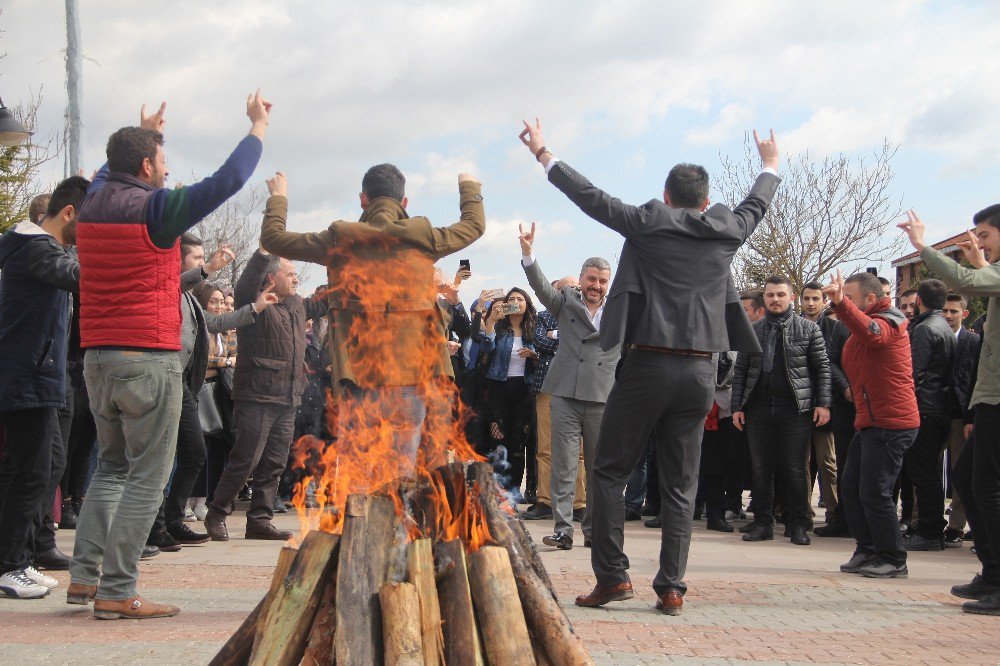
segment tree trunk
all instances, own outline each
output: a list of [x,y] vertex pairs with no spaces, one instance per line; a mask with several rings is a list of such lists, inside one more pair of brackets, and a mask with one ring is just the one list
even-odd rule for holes
[[409,581],[415,585],[419,599],[424,666],[444,666],[444,645],[440,607],[435,582],[434,560],[431,539],[421,538],[410,543],[408,553],[408,571]]
[[381,588],[379,596],[382,615],[384,654],[384,665],[389,666],[423,666],[424,660],[422,649],[420,612],[420,602],[416,587],[411,583],[386,582]]
[[471,555],[471,572],[470,579],[473,601],[482,632],[485,651],[490,663],[517,666],[535,666],[535,660],[523,612],[521,608],[508,554],[504,548],[488,546]]

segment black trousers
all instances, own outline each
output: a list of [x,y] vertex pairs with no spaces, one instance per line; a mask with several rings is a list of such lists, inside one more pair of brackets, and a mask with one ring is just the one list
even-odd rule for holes
[[746,422],[753,472],[754,522],[770,526],[774,524],[773,506],[775,494],[775,476],[780,477],[781,505],[786,526],[790,528],[797,526],[809,527],[810,522],[809,481],[807,472],[812,422],[810,413],[799,413],[793,405],[786,409],[776,409],[769,404],[749,408],[746,413]]
[[907,472],[914,488],[917,508],[917,519],[915,525],[915,533],[927,539],[942,539],[947,522],[944,516],[944,506],[945,498],[942,477],[941,456],[948,443],[951,421],[949,415],[921,414],[920,425],[915,441],[907,451],[904,459]]
[[960,454],[953,473],[954,485],[962,501],[968,522],[972,530],[976,554],[982,565],[984,578],[995,584],[1000,584],[1000,405],[977,404],[975,408],[975,425],[973,433]]
[[533,440],[532,429],[534,414],[534,401],[527,384],[522,377],[511,377],[504,381],[488,380],[487,413],[488,418],[486,428],[487,444],[491,453],[499,446],[504,446],[507,452],[507,460],[510,466],[506,473],[500,475],[509,477],[504,485],[508,489],[520,487],[525,471],[529,440]]
[[[856,433],[854,426],[856,411],[853,405],[845,402],[835,401],[831,409],[831,423],[833,428],[837,471],[837,489],[843,488],[843,476],[851,443]],[[842,502],[838,501],[837,507],[833,511],[831,522],[846,525],[846,519]]]
[[730,453],[725,462],[724,483],[725,483],[726,509],[731,510],[738,514],[743,508],[742,499],[743,491],[749,487],[752,475],[751,459],[746,431],[740,431],[732,427],[729,435],[730,443]]
[[61,481],[62,498],[72,498],[78,501],[84,497],[91,460],[91,454],[96,442],[96,426],[89,405],[89,401],[84,380],[73,381],[73,410],[68,439],[66,437],[66,465]]
[[0,412],[0,423],[4,426],[6,439],[3,459],[0,465],[0,574],[28,567],[37,534],[47,508],[44,503],[51,484],[53,450],[61,440],[57,407],[43,408]]
[[688,589],[684,581],[689,550],[700,459],[700,447],[705,418],[712,405],[715,383],[715,367],[710,358],[677,356],[656,352],[635,350],[623,359],[604,411],[593,469],[593,515],[591,560],[598,584],[612,586],[628,581],[629,561],[624,552],[624,489],[630,474],[655,432],[662,524],[659,570],[652,583],[656,594],[662,596],[672,589],[683,594]]
[[729,462],[733,455],[733,450],[738,443],[732,435],[735,431],[731,417],[718,420],[718,429],[713,431],[705,430],[703,434],[699,484],[700,492],[703,491],[706,511],[706,515],[709,519],[724,518],[726,510],[733,504],[727,496],[726,474],[729,468]]
[[186,382],[183,387],[181,412],[178,431],[175,467],[169,487],[152,528],[154,532],[165,527],[180,525],[183,521],[186,506],[206,460],[206,445],[198,413],[198,399],[190,390]]

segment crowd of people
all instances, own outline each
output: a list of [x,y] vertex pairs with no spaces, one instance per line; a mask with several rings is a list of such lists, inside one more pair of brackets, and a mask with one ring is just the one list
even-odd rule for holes
[[[746,199],[733,209],[708,203],[708,173],[698,165],[679,164],[667,176],[662,199],[631,207],[600,190],[546,148],[539,123],[526,123],[520,138],[544,169],[549,181],[591,217],[626,238],[616,272],[604,257],[585,258],[579,273],[552,280],[535,254],[537,225],[519,229],[520,261],[528,288],[485,289],[465,307],[462,291],[472,267],[447,268],[438,261],[471,245],[486,230],[481,185],[469,174],[459,174],[461,220],[444,228],[408,215],[404,175],[390,163],[373,166],[362,179],[360,222],[335,222],[319,233],[289,233],[287,182],[282,172],[270,179],[260,243],[231,290],[212,279],[236,257],[224,243],[210,255],[190,229],[245,185],[261,156],[270,105],[258,92],[246,101],[251,129],[214,175],[187,187],[167,188],[163,138],[165,105],[109,137],[106,164],[89,180],[75,175],[32,202],[30,217],[0,237],[0,422],[4,439],[0,484],[0,593],[18,599],[45,597],[58,583],[42,570],[69,569],[68,604],[93,604],[96,618],[166,618],[180,609],[138,595],[139,559],[230,538],[227,523],[241,498],[247,501],[245,538],[284,541],[292,535],[274,524],[303,473],[290,464],[291,445],[304,435],[335,440],[345,426],[327,413],[329,395],[343,418],[358,404],[380,404],[393,419],[395,451],[413,467],[430,408],[417,386],[428,369],[415,367],[404,343],[378,368],[362,362],[352,339],[369,308],[338,273],[337,247],[378,240],[374,260],[409,262],[434,296],[380,304],[377,315],[401,338],[429,329],[435,340],[433,376],[450,378],[471,415],[464,423],[468,442],[494,465],[497,478],[524,519],[553,522],[543,544],[562,551],[574,548],[577,522],[598,583],[575,603],[592,607],[632,597],[623,524],[638,520],[661,533],[660,569],[654,581],[658,609],[675,616],[682,608],[693,521],[748,542],[773,540],[778,523],[791,544],[808,547],[813,537],[854,539],[855,547],[840,571],[875,578],[907,577],[907,553],[973,545],[983,573],[951,589],[969,612],[1000,615],[1000,563],[990,545],[1000,543],[1000,376],[993,352],[1000,339],[1000,268],[1000,204],[980,211],[962,248],[972,268],[964,267],[923,243],[923,225],[913,211],[902,226],[934,275],[894,296],[888,282],[868,272],[795,286],[789,276],[769,275],[759,287],[738,293],[729,270],[734,254],[753,233],[780,185],[777,142],[754,135],[763,168]],[[302,297],[294,259],[327,266],[328,284]],[[969,322],[968,297],[990,296],[989,314]],[[71,557],[55,546],[55,529],[77,530]]]

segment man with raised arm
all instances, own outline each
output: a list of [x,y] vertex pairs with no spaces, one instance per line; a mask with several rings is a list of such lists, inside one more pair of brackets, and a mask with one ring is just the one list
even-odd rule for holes
[[729,271],[734,254],[753,233],[777,190],[779,156],[773,133],[766,140],[753,133],[764,168],[745,200],[732,210],[722,205],[709,206],[708,174],[702,167],[683,163],[670,169],[662,198],[639,206],[628,205],[599,189],[547,149],[539,122],[526,123],[520,138],[545,169],[549,180],[588,215],[626,238],[615,279],[607,298],[599,340],[604,351],[622,344],[624,357],[606,405],[600,430],[593,473],[592,565],[598,582],[591,593],[576,598],[579,606],[598,606],[633,596],[623,544],[625,483],[655,430],[661,496],[662,534],[659,571],[653,583],[659,609],[674,616],[681,612],[700,459],[700,446],[705,419],[713,404],[716,375],[711,353],[722,351],[761,351],[741,305]]
[[216,173],[188,187],[165,188],[167,173],[163,148],[164,104],[151,116],[141,113],[141,126],[120,128],[107,143],[107,164],[98,172],[81,207],[77,234],[80,269],[81,347],[86,349],[84,375],[96,424],[99,446],[98,463],[78,522],[67,603],[84,604],[95,598],[94,616],[103,619],[168,617],[179,613],[178,607],[148,601],[136,594],[137,564],[160,504],[175,453],[182,402],[180,236],[242,188],[252,174],[261,155],[270,104],[258,92],[247,99],[246,110],[252,128]]

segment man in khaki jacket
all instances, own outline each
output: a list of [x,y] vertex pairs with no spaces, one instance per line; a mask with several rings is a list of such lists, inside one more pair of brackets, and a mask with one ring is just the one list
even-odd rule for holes
[[480,183],[468,174],[459,174],[460,221],[445,227],[433,227],[426,217],[408,217],[404,175],[392,164],[381,164],[370,168],[363,178],[360,198],[363,214],[358,222],[335,221],[324,231],[309,233],[286,232],[287,204],[287,181],[281,172],[268,181],[269,195],[261,235],[261,247],[284,258],[321,264],[328,268],[330,343],[334,385],[341,392],[341,433],[345,428],[345,406],[376,402],[382,406],[384,417],[395,425],[395,447],[412,466],[420,440],[421,426],[427,414],[426,389],[439,376],[453,376],[433,278],[434,262],[474,243],[486,230]]

